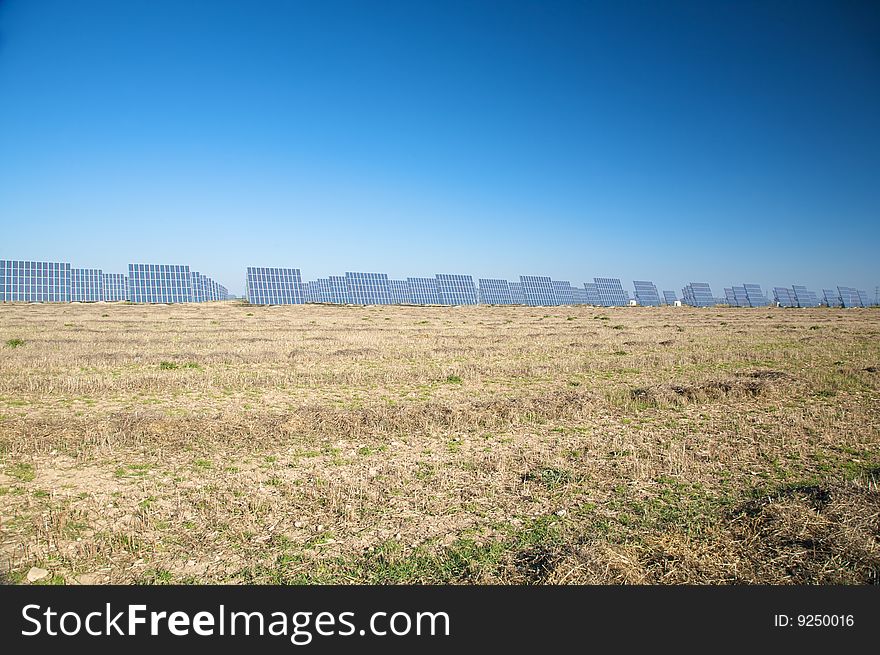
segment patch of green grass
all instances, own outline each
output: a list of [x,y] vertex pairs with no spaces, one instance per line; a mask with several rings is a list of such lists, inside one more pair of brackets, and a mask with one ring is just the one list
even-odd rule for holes
[[193,463],[194,468],[201,470],[211,469],[213,465],[211,461],[204,459],[196,459]]
[[178,368],[178,364],[174,362],[168,361],[162,361],[159,365],[160,370],[173,370]]
[[527,473],[522,476],[523,481],[531,481],[540,482],[550,489],[557,488],[571,481],[571,474],[564,470],[552,467],[545,467]]
[[246,583],[258,582],[295,585],[312,584],[334,584],[356,581],[362,584],[444,584],[468,582],[474,583],[496,576],[509,569],[519,556],[527,557],[532,553],[551,549],[561,542],[561,531],[557,516],[548,516],[535,519],[519,530],[504,527],[501,538],[479,541],[463,535],[448,546],[435,549],[423,545],[410,550],[398,541],[390,540],[382,542],[362,555],[351,558],[340,557],[317,560],[295,552],[284,552],[270,565],[247,568],[239,572],[240,579]]
[[451,384],[460,384],[462,383],[462,379],[460,376],[456,375],[448,375],[445,380],[446,383]]
[[174,580],[174,577],[172,573],[166,569],[158,568],[146,571],[141,577],[139,583],[147,585],[165,585],[172,584]]
[[188,362],[184,364],[183,363],[183,368],[188,369],[195,369],[200,370],[203,368],[198,363],[192,362]]
[[33,465],[28,463],[17,463],[6,468],[6,473],[11,476],[22,482],[30,482],[34,480],[35,474]]
[[14,338],[6,341],[5,345],[10,348],[15,348],[25,345],[25,340],[18,338]]

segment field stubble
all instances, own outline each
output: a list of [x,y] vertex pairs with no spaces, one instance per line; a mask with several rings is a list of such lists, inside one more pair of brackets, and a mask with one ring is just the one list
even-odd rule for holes
[[877,583],[880,570],[880,372],[880,312],[872,310],[593,308],[254,307],[232,302],[190,306],[78,305],[0,305],[0,399],[0,576],[20,582],[32,565],[50,571],[43,583],[336,583]]

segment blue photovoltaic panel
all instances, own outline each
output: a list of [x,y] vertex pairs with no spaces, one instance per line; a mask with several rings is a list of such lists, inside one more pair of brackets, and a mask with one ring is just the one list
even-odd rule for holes
[[575,304],[573,287],[569,281],[555,281],[555,280],[551,282],[554,296],[557,305],[573,305]]
[[858,292],[855,288],[837,286],[837,288],[842,306],[846,308],[861,307],[862,305]]
[[521,305],[525,305],[526,303],[525,296],[523,291],[523,287],[522,283],[518,282],[510,282],[509,284],[511,296],[511,300],[512,304]]
[[437,305],[441,304],[438,287],[438,282],[436,278],[415,278],[411,277],[406,279],[410,287],[410,295],[413,304],[428,305]]
[[409,283],[404,280],[389,280],[389,286],[391,298],[391,302],[394,304],[411,304]]
[[104,296],[103,287],[103,272],[99,269],[70,268],[71,277],[70,300],[73,302],[97,302],[102,301]]
[[744,284],[743,287],[745,290],[748,301],[748,306],[753,307],[765,307],[769,305],[769,301],[761,289],[760,285],[754,284]]
[[628,303],[628,298],[622,286],[620,279],[612,278],[594,278],[594,282],[596,286],[599,297],[599,304],[606,307],[615,306],[626,306]]
[[128,300],[128,284],[126,274],[116,273],[103,273],[103,300],[107,302],[125,301]]
[[734,307],[739,306],[739,302],[736,297],[734,293],[733,288],[724,288],[725,297],[725,301],[729,306]]
[[830,289],[824,289],[823,292],[825,303],[828,307],[841,307],[841,300],[838,291]]
[[660,306],[660,298],[656,287],[653,282],[647,281],[634,281],[633,283],[635,294],[635,298],[639,305],[646,306]]
[[132,302],[141,303],[169,303],[192,302],[192,282],[191,273],[188,266],[182,265],[147,264],[129,264],[129,297]]
[[320,278],[309,285],[313,287],[311,302],[320,303],[330,303],[331,291],[331,283],[329,278]]
[[734,286],[732,289],[736,302],[735,306],[740,307],[748,307],[750,306],[747,292],[744,286]]
[[587,295],[586,291],[583,287],[572,286],[572,296],[574,304],[579,305],[588,304]]
[[520,280],[526,305],[533,306],[555,306],[557,303],[555,297],[551,278],[543,276],[520,276]]
[[330,276],[330,299],[327,301],[336,304],[346,304],[350,302],[348,295],[348,292],[346,280],[344,276]]
[[798,304],[792,289],[778,287],[774,287],[773,292],[774,300],[777,305],[781,307],[798,307]]
[[495,305],[509,305],[514,303],[511,294],[510,284],[507,280],[497,279],[479,279],[479,287],[480,301],[482,304]]
[[675,292],[670,290],[664,290],[663,292],[664,300],[665,304],[670,305],[674,305],[678,300]]
[[870,303],[868,297],[867,292],[862,290],[858,290],[857,293],[862,307],[869,307]]
[[472,276],[468,275],[446,274],[436,274],[438,289],[438,293],[441,304],[450,305],[473,305],[478,303],[476,288]]
[[816,293],[807,289],[805,286],[797,285],[793,285],[792,289],[795,301],[795,306],[804,308],[817,307],[819,304],[818,298]]
[[[692,282],[682,289],[682,301],[686,304],[697,307],[709,307],[716,305],[716,300],[713,295],[709,283]],[[735,287],[733,292],[736,293]]]
[[305,301],[309,303],[316,303],[320,302],[320,286],[318,281],[309,281],[304,283],[305,287]]
[[250,304],[267,305],[303,304],[303,293],[300,269],[253,267],[247,267],[247,297]]
[[587,299],[587,303],[591,305],[597,306],[601,306],[601,300],[598,289],[598,285],[594,282],[595,283],[584,283],[584,288],[586,293]]
[[385,305],[390,304],[390,291],[387,274],[379,273],[346,272],[345,276],[347,284],[349,297],[354,304],[373,305]]
[[70,282],[71,268],[69,263],[0,260],[0,301],[53,302],[70,302]]
[[191,271],[192,302],[203,302],[206,300],[205,295],[205,286],[203,282],[204,277],[198,271]]

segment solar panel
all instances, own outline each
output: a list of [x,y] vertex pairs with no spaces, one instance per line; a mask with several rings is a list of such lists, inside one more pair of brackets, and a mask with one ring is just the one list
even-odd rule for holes
[[575,305],[574,294],[574,290],[570,282],[566,281],[557,281],[551,281],[553,292],[557,305]]
[[300,304],[304,303],[300,269],[253,267],[247,267],[247,297],[250,304],[267,305],[279,305]]
[[391,300],[392,304],[410,304],[411,302],[409,282],[402,280],[389,280],[389,285]]
[[583,305],[588,303],[586,290],[582,287],[572,286],[572,295],[574,304],[579,305]]
[[129,264],[129,297],[132,302],[141,303],[169,303],[192,302],[192,280],[189,266],[181,265],[149,264]]
[[497,279],[479,279],[479,287],[480,301],[482,304],[495,305],[508,305],[513,304],[513,300],[510,285],[507,280]]
[[123,301],[128,300],[128,286],[127,275],[120,273],[103,273],[103,300],[107,302]]
[[829,307],[842,307],[840,296],[838,291],[829,289],[823,289],[823,295],[825,300],[825,304]]
[[614,278],[594,278],[594,282],[596,286],[599,297],[599,304],[606,307],[615,306],[624,306],[628,304],[628,297],[623,288],[620,279]]
[[97,302],[103,300],[103,272],[99,269],[71,268],[70,287],[70,301],[75,302]]
[[646,306],[660,306],[660,298],[656,287],[652,281],[633,281],[635,297],[639,305]]
[[523,286],[521,282],[510,282],[509,284],[511,296],[511,300],[512,304],[521,305],[525,305],[526,303],[525,296],[523,290]]
[[418,278],[408,277],[407,281],[410,287],[410,293],[411,299],[414,304],[427,305],[437,305],[441,304],[439,294],[437,278]]
[[663,292],[664,300],[665,304],[670,305],[674,305],[678,300],[675,292],[671,290],[664,290]]
[[[714,306],[716,302],[708,283],[696,282],[691,282],[682,289],[682,301],[689,305],[697,307],[707,307]],[[736,287],[732,290],[736,293]]]
[[438,292],[441,304],[450,305],[473,305],[478,303],[476,288],[472,276],[465,275],[436,274],[438,288]]
[[206,299],[206,291],[204,281],[205,277],[196,271],[191,271],[192,302],[204,302]]
[[598,286],[596,283],[584,283],[584,288],[586,293],[587,299],[587,303],[591,305],[597,306],[601,306],[601,300],[599,295]]
[[385,305],[390,304],[390,290],[387,274],[379,273],[346,272],[345,274],[349,297],[354,304],[371,305]]
[[55,302],[68,302],[70,298],[70,263],[0,260],[0,301]]
[[845,308],[861,307],[862,305],[858,292],[855,288],[838,286],[837,288],[842,306]]
[[856,290],[862,307],[869,307],[870,305],[868,298],[867,292],[862,290]]
[[816,293],[807,289],[806,287],[794,284],[792,288],[795,300],[795,306],[802,307],[817,307],[819,303]]
[[555,306],[557,302],[555,297],[551,278],[543,276],[520,276],[520,280],[526,305],[533,306]]
[[774,287],[773,294],[775,303],[781,307],[797,307],[799,306],[793,289]]
[[726,304],[732,307],[739,307],[739,301],[734,293],[733,288],[724,288],[725,300]]
[[753,307],[765,307],[769,305],[769,301],[758,284],[747,284],[749,283],[743,285],[748,301],[748,306]]

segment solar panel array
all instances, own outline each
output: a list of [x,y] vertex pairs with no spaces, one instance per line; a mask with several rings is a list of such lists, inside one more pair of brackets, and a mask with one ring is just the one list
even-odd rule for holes
[[403,280],[389,280],[390,297],[392,304],[410,304],[411,302],[409,282]]
[[300,269],[255,267],[247,267],[247,299],[251,304],[270,305],[279,305],[300,304],[304,303],[303,288]]
[[414,304],[429,305],[441,305],[437,279],[435,278],[415,278],[411,277],[406,279],[410,287],[410,293],[411,299]]
[[798,307],[808,308],[809,307],[817,307],[819,303],[816,293],[807,289],[805,286],[797,285],[793,285],[792,288],[796,302]]
[[383,305],[390,304],[390,290],[387,274],[379,273],[345,272],[350,301],[355,304],[374,305]]
[[653,282],[647,281],[633,281],[635,297],[639,305],[646,306],[659,306],[661,303],[657,289]]
[[588,300],[587,293],[585,288],[581,287],[572,286],[572,296],[575,304],[579,305],[588,304]]
[[141,303],[176,303],[193,301],[192,278],[189,266],[183,265],[148,264],[129,264],[129,297],[132,302]]
[[0,260],[0,301],[55,302],[68,302],[70,298],[70,288],[71,268],[69,263]]
[[438,288],[438,292],[441,304],[450,305],[473,305],[478,303],[478,299],[476,289],[471,275],[462,275],[438,274],[436,276]]
[[844,308],[860,307],[864,306],[860,297],[858,290],[850,287],[845,287],[837,286],[838,293],[841,304]]
[[511,300],[513,304],[524,305],[526,304],[525,295],[524,296],[523,286],[521,282],[510,282],[510,286]]
[[825,303],[828,307],[842,307],[841,300],[839,294],[836,290],[824,289],[823,292]]
[[479,289],[480,301],[482,304],[497,305],[507,305],[514,304],[510,284],[507,280],[499,279],[479,279]]
[[628,305],[628,295],[624,290],[620,279],[614,278],[594,278],[599,298],[599,304],[606,307],[617,306],[624,306]]
[[552,283],[553,291],[557,306],[558,305],[572,305],[576,304],[574,295],[574,289],[569,281],[557,281],[553,280]]
[[70,302],[98,302],[104,300],[103,281],[103,272],[99,269],[71,268],[70,287]]
[[522,288],[525,304],[531,306],[552,306],[556,305],[556,301],[551,278],[543,276],[520,276],[520,281]]
[[773,291],[774,301],[779,307],[798,307],[798,303],[793,289],[781,287],[774,287]]
[[[709,284],[701,282],[691,282],[682,289],[682,303],[697,307],[708,307],[716,305],[716,301],[713,295]],[[734,294],[737,289],[734,288]]]
[[[433,277],[389,280],[387,274],[349,272],[342,276],[333,276],[303,283],[299,269],[247,267],[247,299],[254,304],[300,304],[306,302],[342,304],[414,304],[427,305],[522,304],[534,306],[578,305],[621,306],[629,304],[629,296],[618,278],[597,278],[581,287],[545,276],[520,276],[519,282],[488,278],[480,279],[478,287],[470,275],[437,274]],[[129,264],[129,274],[105,273],[100,269],[74,268],[68,263],[0,260],[0,301],[49,302],[77,302],[124,301],[152,303],[203,302],[229,299],[228,289],[186,265]],[[721,303],[742,307],[765,307],[771,303],[758,284],[735,285],[724,289],[724,298],[714,298],[708,283],[691,282],[682,289],[682,303],[698,307],[706,307]],[[821,303],[818,294],[800,285],[773,288],[773,303],[782,307],[817,307]],[[831,307],[867,307],[873,305],[866,291],[839,285],[834,289],[822,289],[822,303]],[[656,285],[649,281],[634,281],[635,301],[643,306],[655,306],[662,303]],[[662,304],[673,305],[677,302],[675,291],[663,291]]]
[[758,284],[751,284],[747,283],[743,285],[745,290],[748,302],[750,307],[765,307],[769,305],[769,301]]
[[128,300],[128,284],[127,275],[120,273],[102,273],[103,277],[103,300],[107,302],[125,301]]

